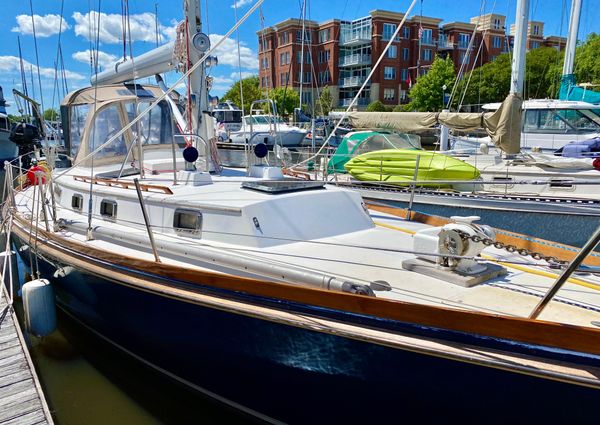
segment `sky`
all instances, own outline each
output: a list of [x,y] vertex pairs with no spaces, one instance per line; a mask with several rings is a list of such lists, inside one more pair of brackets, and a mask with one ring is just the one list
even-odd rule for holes
[[[90,58],[90,23],[97,22],[97,13],[100,13],[99,62],[104,69],[123,57],[122,25],[121,12],[123,0],[31,0],[37,39],[37,59],[32,28],[30,1],[0,0],[2,11],[0,15],[0,28],[3,34],[0,46],[0,85],[9,104],[8,112],[16,114],[17,110],[12,93],[13,88],[22,90],[18,45],[20,39],[25,67],[28,74],[27,82],[30,95],[32,83],[29,73],[32,68],[36,100],[40,100],[40,87],[36,65],[39,61],[43,108],[58,107],[62,94],[55,90],[55,65],[60,39],[69,91],[87,86],[91,75]],[[215,79],[211,95],[220,96],[236,81],[241,71],[243,77],[257,73],[258,68],[256,31],[292,17],[299,17],[302,0],[265,0],[262,6],[239,29],[241,68],[238,64],[236,33],[217,51],[219,65],[210,69],[210,75]],[[158,12],[159,40],[161,44],[174,38],[176,24],[183,19],[182,0],[128,0],[130,16],[132,47],[134,57],[156,47],[155,7]],[[515,0],[424,0],[413,9],[413,14],[442,18],[446,22],[461,21],[468,22],[471,17],[490,12],[506,15],[508,25],[514,22]],[[376,9],[406,12],[411,0],[307,0],[307,18],[318,21],[334,18],[351,20],[368,15],[369,11]],[[241,17],[258,0],[235,0],[237,11],[234,7],[234,0],[199,0],[202,8],[203,31],[209,35],[213,43],[220,39],[236,22],[235,16]],[[545,21],[544,35],[567,35],[570,0],[530,0],[530,20]],[[591,32],[600,33],[600,21],[594,7],[598,0],[584,0],[578,39],[583,39]],[[167,83],[176,81],[177,75],[171,73],[167,77]]]

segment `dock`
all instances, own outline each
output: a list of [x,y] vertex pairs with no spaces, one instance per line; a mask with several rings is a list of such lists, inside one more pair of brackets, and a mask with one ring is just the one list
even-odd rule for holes
[[0,416],[0,425],[13,425],[53,424],[53,420],[27,348],[25,340],[13,309],[9,304],[8,297],[4,286],[0,281]]

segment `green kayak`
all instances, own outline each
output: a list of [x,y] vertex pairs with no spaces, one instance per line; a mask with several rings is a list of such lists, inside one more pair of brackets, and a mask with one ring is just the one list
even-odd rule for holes
[[[380,181],[397,184],[407,184],[414,180],[415,168],[418,157],[419,164],[417,180],[422,181],[447,180],[472,180],[478,178],[480,174],[478,169],[456,158],[431,151],[404,149],[388,149],[369,152],[350,159],[343,167],[355,178],[362,181]],[[451,185],[431,183],[422,186],[439,187],[451,187]]]

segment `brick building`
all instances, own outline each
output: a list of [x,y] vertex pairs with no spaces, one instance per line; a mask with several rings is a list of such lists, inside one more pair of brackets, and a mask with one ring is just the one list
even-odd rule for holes
[[[403,18],[404,14],[390,11],[374,10],[366,17],[350,21],[333,19],[324,22],[304,21],[305,32],[303,37],[301,19],[289,19],[258,32],[259,52],[259,75],[261,88],[287,87],[299,90],[302,82],[303,103],[310,104],[317,99],[317,87],[329,86],[335,107],[347,107],[358,91]],[[407,20],[358,100],[358,107],[363,108],[377,99],[388,105],[408,102],[407,93],[412,83],[429,69],[436,55],[451,57],[458,71],[464,60],[464,71],[470,70],[476,60],[476,66],[492,61],[499,55],[512,49],[513,26],[510,35],[506,35],[506,17],[498,14],[488,14],[472,18],[469,23],[454,22],[441,25],[443,19],[421,16],[414,16]],[[528,30],[528,49],[546,45],[562,50],[567,42],[563,37],[543,37],[543,23],[531,21]]]

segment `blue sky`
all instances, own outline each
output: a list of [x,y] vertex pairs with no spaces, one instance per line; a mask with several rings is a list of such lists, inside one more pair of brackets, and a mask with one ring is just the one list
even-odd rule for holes
[[[2,39],[0,46],[0,83],[11,106],[8,112],[16,113],[11,88],[21,89],[18,58],[17,37],[21,39],[24,60],[36,66],[33,38],[31,34],[31,14],[28,1],[13,1],[3,0],[2,4],[3,12],[0,16]],[[98,12],[99,0],[78,1],[64,0],[63,29],[60,38],[70,90],[87,85],[90,77],[89,52],[89,11]],[[54,64],[57,54],[61,6],[61,0],[32,0],[36,27],[44,107],[58,106],[59,96],[53,95],[54,79]],[[134,54],[138,55],[155,47],[155,31],[154,10],[157,3],[161,38],[164,42],[173,36],[175,23],[182,19],[182,0],[129,0]],[[494,12],[507,15],[509,24],[513,22],[516,0],[423,0],[423,15],[443,18],[446,22],[467,21],[478,14],[483,4],[484,13]],[[332,18],[353,19],[367,15],[370,10],[380,9],[404,12],[410,4],[409,0],[379,0],[375,1],[357,0],[312,0],[308,2],[307,17],[318,22]],[[122,58],[123,48],[121,37],[121,0],[100,0],[101,25],[100,58],[103,65]],[[531,20],[545,21],[544,35],[567,35],[570,0],[531,0]],[[204,30],[214,40],[228,31],[235,22],[233,0],[200,0],[203,10]],[[237,53],[235,39],[226,41],[219,54],[219,65],[210,71],[215,81],[212,95],[222,95],[238,76]],[[240,32],[243,75],[256,73],[258,65],[256,56],[257,44],[256,31],[262,29],[260,15],[256,13],[242,25]],[[269,26],[288,18],[299,16],[301,0],[266,0],[261,8],[265,26]],[[589,32],[600,32],[600,21],[591,0],[584,0],[579,37],[584,38]],[[238,16],[242,16],[256,0],[238,0]],[[40,99],[37,75],[34,69],[35,98]],[[412,13],[418,15],[421,9],[418,5]],[[169,81],[174,81],[175,76],[169,76]],[[28,87],[32,83],[29,76]]]

